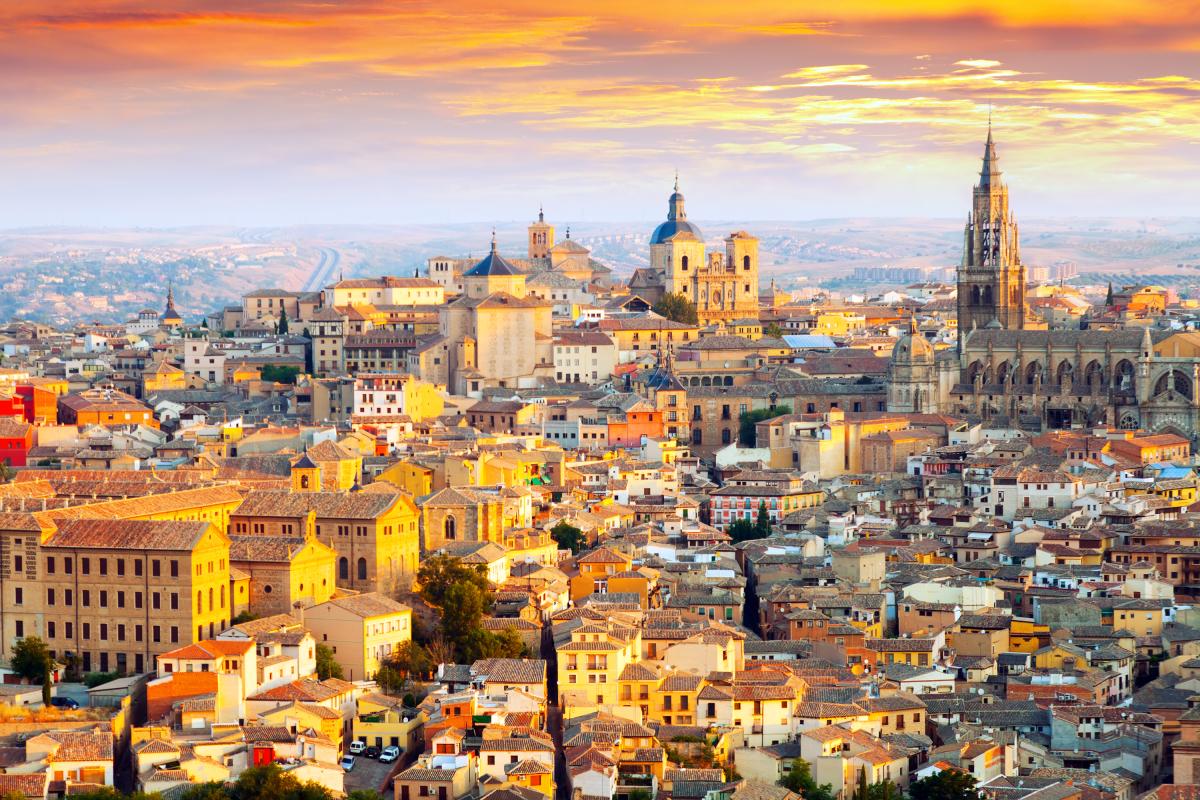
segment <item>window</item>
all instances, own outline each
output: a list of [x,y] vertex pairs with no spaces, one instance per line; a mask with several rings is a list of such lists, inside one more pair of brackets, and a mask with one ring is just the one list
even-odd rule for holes
[[99,574],[104,576],[108,574],[108,562],[107,558],[100,558],[98,561],[99,570]]
[[161,565],[159,560],[155,559],[151,565],[152,569],[151,570],[152,577],[156,578],[161,576]]
[[359,557],[357,564],[357,576],[359,580],[366,580],[367,576],[367,564],[366,559]]
[[178,567],[178,560],[170,560],[170,577],[178,577],[179,572]]
[[117,559],[116,563],[118,576],[125,576],[125,563],[124,559]]
[[55,592],[54,588],[47,588],[47,606],[55,606]]
[[46,562],[46,570],[47,574],[55,574],[56,570],[56,562],[54,557],[47,557]]
[[139,560],[134,562],[134,575],[140,577],[143,573],[143,563]]
[[19,555],[14,555],[14,572],[19,573],[24,572],[23,560],[23,556]]
[[22,638],[24,635],[24,622],[21,620],[15,620],[15,636],[18,638]]
[[90,574],[90,559],[87,557],[83,557],[81,560],[81,574],[86,575]]
[[171,610],[178,610],[179,607],[178,594],[173,592],[170,597],[170,604]]

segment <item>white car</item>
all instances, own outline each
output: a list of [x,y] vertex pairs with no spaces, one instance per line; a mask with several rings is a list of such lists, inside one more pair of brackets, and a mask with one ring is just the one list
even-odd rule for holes
[[390,763],[398,759],[401,750],[396,746],[388,746],[383,749],[378,760],[382,763]]
[[356,760],[353,755],[345,755],[341,761],[340,764],[344,771],[348,772],[353,770]]
[[348,750],[349,754],[357,755],[362,754],[366,747],[365,741],[355,740],[350,743]]

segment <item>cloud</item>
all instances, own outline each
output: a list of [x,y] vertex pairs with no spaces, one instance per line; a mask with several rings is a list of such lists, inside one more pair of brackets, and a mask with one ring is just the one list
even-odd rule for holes
[[974,59],[970,60],[962,60],[955,62],[955,65],[968,67],[978,69],[990,69],[1001,65],[1001,61],[982,59]]

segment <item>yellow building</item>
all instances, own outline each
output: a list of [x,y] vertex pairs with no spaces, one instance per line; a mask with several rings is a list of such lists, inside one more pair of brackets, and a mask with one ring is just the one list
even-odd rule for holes
[[304,611],[304,624],[318,642],[330,647],[347,680],[365,680],[375,675],[384,661],[398,653],[401,645],[412,639],[412,609],[381,594],[371,593],[338,597]]
[[310,728],[334,744],[340,752],[343,748],[343,718],[337,711],[317,704],[295,701],[289,704],[281,705],[258,714],[259,725],[280,726],[293,730],[304,731]]
[[[315,527],[310,517],[309,526],[294,536],[230,535],[230,565],[238,571],[238,578],[232,582],[235,603],[259,617],[292,612],[296,605],[307,607],[328,601],[336,590],[336,551],[315,538]],[[249,594],[239,594],[239,590]]]
[[597,623],[585,624],[571,632],[571,641],[557,649],[557,663],[560,679],[560,695],[566,718],[585,713],[599,706],[615,706],[620,704],[620,677],[628,665],[638,660],[641,647],[641,633],[639,629],[610,621],[608,625]]
[[1013,618],[1010,622],[1009,638],[1010,642],[1010,647],[1013,652],[1033,653],[1050,642],[1050,629],[1048,625],[1039,625],[1030,620]]
[[441,479],[438,478],[439,472],[432,467],[415,461],[401,459],[387,468],[375,478],[375,482],[383,482],[393,485],[415,497],[420,497],[431,494],[438,489],[445,488],[444,471]]
[[313,520],[315,537],[337,553],[337,586],[358,591],[378,591],[388,594],[408,589],[417,572],[420,547],[419,514],[412,498],[386,485],[373,484],[366,490],[355,492],[306,492],[250,491],[231,518],[231,530],[234,535],[260,535],[297,536]]
[[356,701],[356,711],[352,724],[351,739],[378,747],[397,746],[404,753],[419,751],[423,745],[422,730],[427,718],[423,712],[406,709],[399,698],[393,698],[375,692],[359,697]]
[[166,390],[182,390],[187,388],[186,374],[183,370],[164,361],[160,361],[151,369],[146,370],[142,377],[142,397],[148,397],[156,392]]
[[866,327],[866,318],[861,314],[850,311],[824,311],[817,314],[815,333],[838,337],[844,337],[854,333],[863,332]]
[[80,657],[83,671],[143,672],[153,668],[154,657],[184,644],[211,637],[227,627],[232,616],[229,592],[229,538],[213,524],[200,521],[144,521],[109,519],[62,520],[40,543],[39,562],[13,590],[18,604],[29,607],[29,626],[20,635],[40,634],[57,657],[70,651]]

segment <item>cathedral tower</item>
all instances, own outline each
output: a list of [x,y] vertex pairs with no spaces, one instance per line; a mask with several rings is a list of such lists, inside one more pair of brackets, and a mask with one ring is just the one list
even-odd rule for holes
[[1025,295],[1026,271],[1020,260],[1017,224],[1010,210],[1008,190],[1001,176],[990,124],[988,132],[979,183],[974,188],[972,210],[968,217],[964,233],[964,254],[957,272],[958,298],[958,324],[960,348],[964,339],[973,328],[998,327],[1017,331],[1025,326]]

